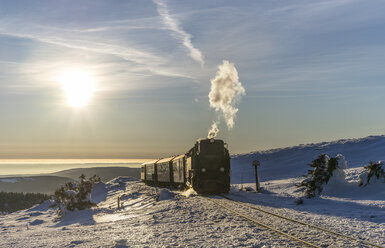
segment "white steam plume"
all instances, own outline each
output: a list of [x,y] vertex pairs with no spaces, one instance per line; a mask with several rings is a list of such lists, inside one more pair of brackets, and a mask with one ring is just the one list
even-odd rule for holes
[[[239,81],[238,73],[233,63],[229,63],[229,61],[224,60],[222,64],[218,66],[218,70],[215,78],[211,80],[211,90],[209,94],[210,107],[215,109],[216,112],[221,112],[226,122],[228,129],[231,130],[234,126],[234,120],[238,111],[235,105],[240,100],[242,95],[245,95],[245,89]],[[209,137],[211,133],[217,135],[219,131],[217,127],[217,123],[213,123],[212,129],[214,124],[218,131],[214,132],[209,131]]]
[[192,58],[196,61],[200,63],[202,67],[204,66],[204,62],[202,54],[200,50],[194,47],[191,41],[191,35],[183,30],[180,26],[179,22],[172,17],[169,13],[168,8],[166,4],[160,0],[153,0],[153,2],[157,5],[157,9],[159,14],[162,18],[165,25],[167,25],[168,29],[174,32],[176,37],[182,41],[184,46],[188,49],[191,57]]
[[213,122],[213,123],[210,130],[209,130],[207,138],[210,139],[215,138],[219,132],[219,129],[216,122]]

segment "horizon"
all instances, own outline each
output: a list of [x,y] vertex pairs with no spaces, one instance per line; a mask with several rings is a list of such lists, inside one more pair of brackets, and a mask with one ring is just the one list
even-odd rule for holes
[[156,158],[185,153],[202,137],[216,137],[228,143],[232,155],[312,143],[385,134],[385,120],[382,97],[385,93],[383,64],[385,35],[378,31],[385,25],[385,4],[378,0],[368,4],[364,1],[349,0],[336,2],[328,0],[309,2],[304,0],[260,2],[248,1],[240,3],[219,1],[205,2],[189,2],[153,0],[120,2],[112,5],[107,1],[43,1],[37,6],[25,0],[0,2],[0,159],[85,159]]
[[144,162],[149,161],[149,159],[0,159],[0,177],[31,176],[44,175],[72,169],[98,168],[103,167],[117,167],[140,168],[140,165]]
[[[107,158],[103,157],[99,158],[85,157],[71,158],[52,157],[30,158],[23,157],[23,158],[0,158],[0,165],[5,164],[75,164],[73,163],[80,164],[135,164],[147,162],[156,159],[160,159],[180,155],[178,154],[166,154],[163,156],[143,158],[124,158],[120,157],[114,158],[115,157]],[[384,137],[385,134],[374,134],[361,137],[350,137],[326,140],[322,140],[312,142],[292,144],[287,146],[273,147],[257,150],[252,150],[241,153],[230,153],[231,156],[237,155],[241,155],[250,153],[255,152],[261,152],[278,149],[282,149],[305,145],[312,145],[317,144],[334,142],[350,140],[360,140],[372,137]]]

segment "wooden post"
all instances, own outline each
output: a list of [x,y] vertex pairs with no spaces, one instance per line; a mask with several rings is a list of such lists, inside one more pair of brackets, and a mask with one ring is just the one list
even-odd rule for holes
[[257,160],[254,160],[253,163],[254,168],[255,168],[256,186],[256,192],[260,192],[260,187],[258,175],[258,169],[257,169],[260,164],[261,163]]
[[241,191],[243,191],[243,175],[241,175]]
[[118,195],[118,201],[117,204],[119,210],[120,208],[120,197]]

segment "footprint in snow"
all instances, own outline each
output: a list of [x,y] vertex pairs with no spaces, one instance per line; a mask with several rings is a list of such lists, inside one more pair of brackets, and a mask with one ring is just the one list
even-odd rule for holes
[[127,244],[127,240],[125,239],[120,239],[122,240],[117,240],[115,241],[116,243],[114,247],[115,248],[124,248],[128,247]]
[[38,219],[35,220],[29,223],[29,225],[39,225],[43,223],[45,221]]
[[33,216],[39,216],[43,214],[42,212],[32,212],[28,215]]
[[71,241],[70,244],[69,248],[70,247],[75,247],[77,245],[84,243],[84,241],[80,240],[74,240],[76,241]]
[[24,216],[26,217],[22,217],[15,219],[18,221],[25,220],[31,218],[28,216]]

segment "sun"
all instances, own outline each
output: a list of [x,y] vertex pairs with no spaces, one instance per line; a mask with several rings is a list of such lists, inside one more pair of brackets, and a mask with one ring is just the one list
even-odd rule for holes
[[95,81],[93,77],[89,72],[82,70],[67,70],[60,75],[59,80],[66,97],[68,105],[72,107],[78,108],[83,107],[87,105],[91,99],[94,93],[95,89]]

